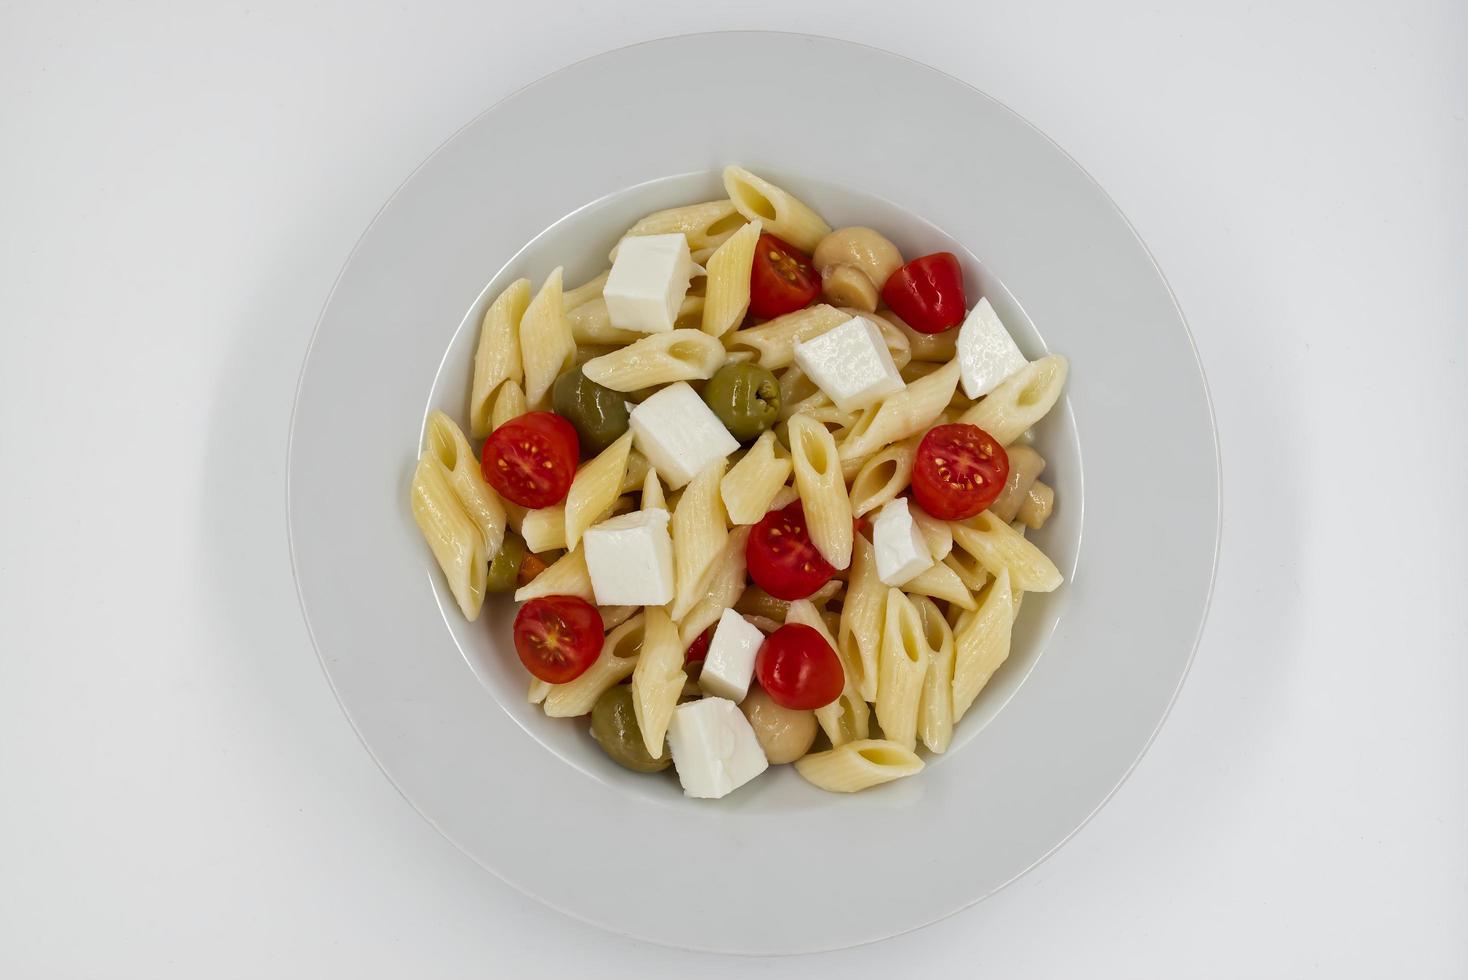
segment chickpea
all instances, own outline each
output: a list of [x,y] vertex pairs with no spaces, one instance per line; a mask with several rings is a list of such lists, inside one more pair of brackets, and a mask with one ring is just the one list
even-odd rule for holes
[[752,686],[740,707],[752,727],[770,764],[782,764],[792,762],[806,754],[813,743],[817,732],[817,722],[813,711],[792,710],[776,704],[764,690],[757,686]]

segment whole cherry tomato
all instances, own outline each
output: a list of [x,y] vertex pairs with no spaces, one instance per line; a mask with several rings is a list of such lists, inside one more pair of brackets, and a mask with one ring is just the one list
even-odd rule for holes
[[747,571],[754,582],[775,598],[791,601],[808,597],[832,578],[836,571],[821,555],[811,540],[801,502],[797,500],[781,510],[768,512],[752,530],[746,546]]
[[967,311],[962,272],[957,258],[953,253],[941,252],[916,258],[892,273],[882,288],[882,298],[897,315],[916,331],[928,334],[940,333],[961,324]]
[[504,498],[521,506],[538,509],[560,503],[566,496],[574,477],[579,457],[578,437],[570,422],[551,412],[532,412],[513,419],[494,431],[483,446],[482,471],[487,482]]
[[844,672],[837,654],[819,631],[808,625],[787,623],[766,638],[756,656],[755,672],[760,685],[778,705],[795,710],[814,710],[825,706],[838,698],[844,687]]
[[989,434],[977,426],[965,423],[953,423],[932,428],[921,440],[916,455],[911,483],[913,499],[929,514],[941,520],[961,520],[974,516],[989,507],[1002,492],[1009,474],[1009,460],[1004,448]]
[[769,319],[804,308],[819,296],[821,289],[821,278],[806,255],[782,240],[764,232],[758,239],[751,271],[749,310],[754,316]]
[[568,683],[581,675],[598,659],[603,643],[604,623],[596,607],[577,596],[554,595],[534,598],[525,603],[518,612],[513,625],[514,644],[522,664],[538,679],[554,684]]

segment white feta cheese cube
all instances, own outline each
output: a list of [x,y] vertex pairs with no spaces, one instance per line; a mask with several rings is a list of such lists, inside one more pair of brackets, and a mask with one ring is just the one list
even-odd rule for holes
[[901,586],[932,566],[934,561],[921,529],[913,519],[906,498],[898,497],[884,505],[873,523],[873,544],[879,581],[889,586]]
[[612,325],[619,328],[650,333],[672,331],[695,268],[685,236],[680,234],[629,237],[621,241],[603,292],[603,296]]
[[670,602],[674,594],[673,552],[668,528],[671,515],[664,509],[651,509],[627,513],[604,521],[590,528],[583,534],[582,545],[597,605],[635,605],[658,606]]
[[662,389],[631,409],[630,424],[635,446],[648,460],[671,491],[682,487],[715,460],[726,457],[737,449],[739,444],[694,390],[685,382],[679,382]]
[[885,396],[904,389],[905,385],[877,326],[863,316],[853,318],[808,341],[796,343],[794,354],[797,364],[841,411],[852,411],[869,406]]
[[756,656],[765,638],[761,630],[732,609],[725,609],[716,628],[699,677],[699,686],[706,695],[721,697],[739,703],[746,697],[754,670]]
[[957,356],[960,366],[960,378],[965,394],[972,399],[988,394],[1003,381],[1026,366],[1028,362],[1009,334],[988,300],[984,297],[970,312],[961,327],[957,341]]
[[707,697],[681,704],[674,710],[668,733],[668,741],[674,765],[685,793],[688,797],[718,799],[741,786],[768,768],[768,762],[750,724],[734,702],[720,697]]

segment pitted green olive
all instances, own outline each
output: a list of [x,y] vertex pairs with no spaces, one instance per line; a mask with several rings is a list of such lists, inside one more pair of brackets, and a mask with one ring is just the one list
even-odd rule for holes
[[614,762],[636,772],[657,772],[671,765],[671,755],[665,747],[661,758],[654,759],[647,752],[636,717],[630,686],[618,684],[612,687],[602,694],[594,706],[591,715],[591,735]]
[[769,369],[748,363],[723,365],[708,381],[703,392],[703,399],[732,435],[741,441],[753,440],[778,421],[781,402],[779,384]]

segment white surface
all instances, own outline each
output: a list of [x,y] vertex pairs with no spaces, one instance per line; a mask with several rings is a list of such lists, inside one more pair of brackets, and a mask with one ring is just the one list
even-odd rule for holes
[[[760,965],[774,975],[888,976],[919,963],[935,971],[981,963],[995,975],[1457,977],[1468,971],[1468,777],[1462,589],[1464,356],[1464,10],[1452,4],[1100,7],[1087,4],[933,5],[925,17],[831,15],[836,4],[759,4],[742,16],[649,2],[635,16],[595,5],[311,8],[262,3],[201,9],[9,7],[0,17],[0,176],[20,192],[0,198],[0,294],[7,304],[0,374],[0,773],[0,973],[18,976],[554,976],[595,961],[610,976],[742,976],[751,964],[621,941],[537,907],[466,861],[395,795],[347,728],[309,651],[288,577],[281,488],[286,421],[300,353],[340,262],[378,204],[445,135],[497,97],[570,60],[656,34],[730,25],[824,31],[886,46],[958,74],[1014,107],[1059,141],[1102,182],[1151,246],[1190,318],[1212,385],[1224,451],[1224,552],[1209,630],[1172,718],[1125,788],[1076,839],[1026,880],[946,923],[872,948]],[[1419,360],[1406,380],[1374,374],[1383,322]],[[1400,468],[1363,480],[1362,454],[1376,450]]]
[[757,654],[764,641],[764,633],[733,609],[725,609],[715,630],[702,667],[698,673],[699,688],[707,695],[725,698],[739,704],[748,693]]

